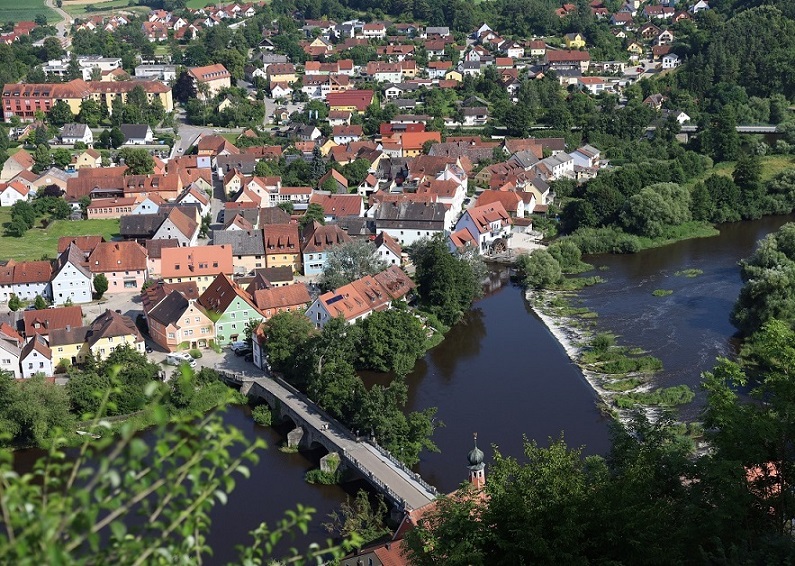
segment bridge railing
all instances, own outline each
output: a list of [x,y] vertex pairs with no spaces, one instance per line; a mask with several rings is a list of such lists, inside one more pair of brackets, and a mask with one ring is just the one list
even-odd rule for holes
[[371,440],[368,439],[366,442],[377,450],[381,454],[390,460],[392,464],[403,471],[419,484],[427,491],[435,496],[439,495],[437,488],[424,481],[420,475],[409,468],[401,461],[394,457],[390,452]]
[[[398,505],[405,509],[407,508],[406,501],[402,498],[384,482],[370,472],[367,473],[369,481],[382,491]],[[348,454],[346,450],[343,454],[346,459],[350,462],[350,464],[362,471],[366,470],[367,468],[353,456]]]

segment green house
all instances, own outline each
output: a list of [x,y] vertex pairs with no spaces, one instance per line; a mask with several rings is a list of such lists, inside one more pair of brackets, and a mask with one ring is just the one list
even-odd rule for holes
[[216,343],[220,345],[244,340],[246,325],[252,320],[260,320],[264,318],[262,314],[256,307],[251,296],[225,274],[219,274],[201,296],[199,302],[208,312],[208,316],[213,320],[215,327]]

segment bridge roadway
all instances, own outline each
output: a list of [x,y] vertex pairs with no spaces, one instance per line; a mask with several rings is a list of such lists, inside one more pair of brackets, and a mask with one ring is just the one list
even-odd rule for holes
[[261,388],[272,395],[282,403],[292,417],[297,416],[296,426],[312,427],[312,437],[322,436],[322,444],[330,451],[336,451],[347,466],[358,471],[363,477],[394,503],[406,509],[416,509],[429,503],[439,495],[438,491],[379,447],[356,439],[349,430],[323,411],[303,394],[279,378],[259,377],[255,378],[226,375],[243,386],[242,390],[257,395],[256,388]]

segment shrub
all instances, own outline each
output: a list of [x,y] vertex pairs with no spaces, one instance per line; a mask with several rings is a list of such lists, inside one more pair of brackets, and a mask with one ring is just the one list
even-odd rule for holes
[[195,359],[198,359],[202,357],[202,353],[199,349],[193,348],[195,349],[192,349],[188,352],[191,357]]
[[673,292],[673,290],[661,289],[657,289],[652,292],[652,296],[659,297],[663,297],[671,295]]
[[594,351],[599,352],[606,352],[610,348],[615,345],[615,336],[610,333],[598,333],[591,342],[591,347]]
[[272,413],[269,407],[263,404],[256,407],[251,412],[253,420],[258,424],[262,426],[270,426],[272,423]]

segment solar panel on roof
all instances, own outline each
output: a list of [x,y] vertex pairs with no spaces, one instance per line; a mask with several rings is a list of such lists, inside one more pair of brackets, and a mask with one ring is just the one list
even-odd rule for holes
[[331,305],[343,299],[344,298],[343,295],[337,295],[328,300],[326,304]]

